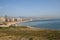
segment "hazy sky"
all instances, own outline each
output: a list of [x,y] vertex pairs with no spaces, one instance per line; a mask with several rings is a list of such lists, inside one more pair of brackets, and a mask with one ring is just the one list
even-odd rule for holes
[[9,16],[29,16],[42,17],[60,17],[60,0],[0,0],[0,16],[3,16],[7,14]]

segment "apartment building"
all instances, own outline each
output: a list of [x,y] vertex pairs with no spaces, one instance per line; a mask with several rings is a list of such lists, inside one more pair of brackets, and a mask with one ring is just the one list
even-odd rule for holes
[[27,20],[22,18],[16,17],[18,18],[10,17],[5,18],[7,17],[0,17],[0,22],[21,22]]

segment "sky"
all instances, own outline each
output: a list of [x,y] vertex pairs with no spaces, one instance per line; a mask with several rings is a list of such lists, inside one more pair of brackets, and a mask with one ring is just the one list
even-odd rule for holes
[[58,18],[59,17],[60,19],[60,0],[0,0],[0,16],[6,16],[4,15],[13,16],[20,16],[33,17],[57,17]]

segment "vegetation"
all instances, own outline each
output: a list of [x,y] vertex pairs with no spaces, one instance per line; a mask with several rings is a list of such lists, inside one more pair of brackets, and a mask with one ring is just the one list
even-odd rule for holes
[[60,40],[60,31],[56,30],[43,30],[41,29],[37,30],[39,29],[29,28],[25,26],[20,26],[16,27],[12,26],[13,27],[9,26],[11,27],[0,27],[0,40],[10,40],[8,39],[15,40]]

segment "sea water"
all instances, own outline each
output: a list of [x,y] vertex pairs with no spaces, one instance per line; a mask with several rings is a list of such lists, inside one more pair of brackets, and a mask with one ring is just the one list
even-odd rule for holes
[[37,28],[44,28],[51,29],[60,30],[60,19],[54,19],[52,20],[36,20],[28,22],[23,22],[18,24],[18,25],[23,26],[31,26]]

